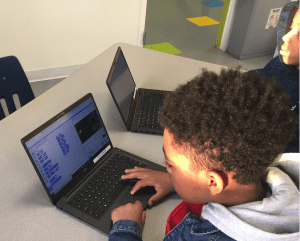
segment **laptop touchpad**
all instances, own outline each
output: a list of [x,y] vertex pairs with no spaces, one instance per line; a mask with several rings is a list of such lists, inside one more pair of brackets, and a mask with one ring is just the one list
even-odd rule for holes
[[[152,195],[151,196],[157,193],[156,192],[156,191],[154,187],[152,186],[147,186],[142,188],[141,187],[138,191],[137,190],[133,196]],[[137,181],[137,179],[133,180],[131,180],[128,185],[128,186],[132,186],[131,187],[130,191],[133,188]]]
[[148,187],[144,187],[138,190],[133,196],[146,195],[152,194],[152,195],[156,194],[156,191],[154,187],[152,186],[146,186]]

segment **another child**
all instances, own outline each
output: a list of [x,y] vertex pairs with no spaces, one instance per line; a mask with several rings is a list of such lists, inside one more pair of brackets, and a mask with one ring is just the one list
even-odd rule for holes
[[[259,70],[249,71],[248,73],[258,74],[265,77],[267,79],[274,79],[284,86],[287,92],[289,92],[291,100],[291,110],[295,112],[299,119],[299,40],[300,20],[299,1],[294,1],[286,4],[282,10],[277,28],[277,39],[278,55],[269,62],[263,69]],[[284,152],[287,153],[299,153],[299,125],[297,125],[293,139],[286,145]]]

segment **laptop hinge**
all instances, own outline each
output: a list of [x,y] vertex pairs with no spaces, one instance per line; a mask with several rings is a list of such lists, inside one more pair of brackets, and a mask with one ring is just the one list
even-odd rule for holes
[[135,100],[137,93],[138,89],[135,87],[133,98]]
[[138,94],[136,90],[135,94],[137,98],[137,99],[133,98],[132,101],[130,108],[130,114],[128,122],[130,126],[130,129],[133,123],[134,123],[137,110],[136,109],[136,105],[139,103],[137,103],[138,96],[137,96],[139,93]]
[[93,159],[94,164],[95,163],[99,161],[98,160],[106,154],[111,148],[111,147],[109,144],[98,156]]

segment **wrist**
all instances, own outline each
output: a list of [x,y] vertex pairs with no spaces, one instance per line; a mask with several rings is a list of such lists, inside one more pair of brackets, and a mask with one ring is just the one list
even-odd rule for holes
[[112,228],[111,233],[116,232],[125,232],[129,231],[133,232],[140,237],[142,237],[142,230],[139,224],[136,222],[132,220],[126,219],[121,219],[116,221],[115,221]]

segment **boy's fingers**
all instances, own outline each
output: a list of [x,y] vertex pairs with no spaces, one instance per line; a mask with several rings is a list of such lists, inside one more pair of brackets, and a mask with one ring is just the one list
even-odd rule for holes
[[148,206],[150,207],[154,204],[160,200],[159,194],[157,193],[151,197],[148,202]]
[[146,180],[139,180],[134,186],[131,191],[131,194],[134,195],[134,193],[135,193],[141,188],[148,186],[154,186],[154,185],[150,183]]
[[138,173],[128,173],[130,174],[125,174],[121,176],[121,179],[131,179],[135,178],[142,179],[140,177],[142,176]]
[[143,211],[142,218],[142,222],[145,222],[146,215],[146,211]]
[[146,211],[143,211],[141,219],[141,221],[140,225],[142,229],[144,228],[146,216]]
[[136,200],[135,204],[139,205],[142,209],[142,205],[141,201],[137,200]]
[[125,170],[125,173],[130,173],[140,171],[144,171],[148,169],[144,168],[143,168],[135,166],[134,168],[128,169]]
[[[125,170],[125,174],[120,177],[123,179],[132,179],[134,178],[143,179],[147,177],[148,177],[147,172],[146,172],[139,170],[131,169],[127,169],[128,171]],[[135,171],[132,171],[133,170]]]

